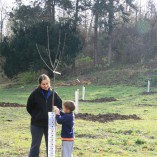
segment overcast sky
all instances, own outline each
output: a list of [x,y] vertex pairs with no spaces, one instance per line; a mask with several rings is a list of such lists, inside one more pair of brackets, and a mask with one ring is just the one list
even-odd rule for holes
[[[5,4],[9,7],[15,6],[14,2],[15,4],[15,0],[0,0],[5,3],[7,3]],[[23,3],[28,4],[30,0],[22,0]]]
[[[1,1],[6,4],[9,8],[12,8],[13,6],[15,6],[15,0],[0,0]],[[142,9],[144,11],[146,10],[146,6],[147,6],[146,4],[148,0],[141,0]],[[22,0],[22,1],[24,4],[29,4],[29,2],[31,2],[32,0]],[[140,0],[136,0],[136,2],[140,4]],[[157,0],[154,0],[154,2],[156,2],[156,6],[157,6]],[[156,8],[157,8],[157,7]]]
[[[14,0],[1,0],[6,3],[7,3],[7,5],[11,7],[12,5],[13,7],[13,3],[16,1]],[[144,8],[146,5],[146,1],[148,0],[141,0],[142,5]],[[27,4],[32,0],[22,0],[22,3],[23,1],[26,5]],[[140,0],[136,0],[139,2]],[[157,0],[155,0],[155,1],[156,1]]]

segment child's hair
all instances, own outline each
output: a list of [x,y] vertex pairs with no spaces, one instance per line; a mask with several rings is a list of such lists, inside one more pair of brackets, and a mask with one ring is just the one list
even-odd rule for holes
[[64,102],[63,106],[67,109],[69,109],[72,113],[75,109],[75,105],[73,101],[69,100],[65,102]]
[[41,74],[43,75],[40,75],[38,79],[38,83],[41,84],[43,80],[50,80],[50,78],[45,74]]

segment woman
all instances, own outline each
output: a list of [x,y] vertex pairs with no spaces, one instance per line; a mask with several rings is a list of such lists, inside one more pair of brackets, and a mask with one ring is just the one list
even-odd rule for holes
[[31,116],[31,128],[30,126],[32,138],[32,142],[30,150],[29,157],[39,157],[39,154],[41,142],[43,134],[44,134],[45,138],[46,148],[47,151],[48,149],[48,112],[51,112],[52,110],[52,106],[53,96],[54,94],[54,105],[58,107],[60,110],[62,107],[62,101],[60,97],[58,96],[56,92],[53,94],[54,91],[50,89],[50,79],[47,75],[43,74],[39,77],[38,82],[39,80],[39,87],[32,92],[28,99],[27,106],[27,110],[28,112]]

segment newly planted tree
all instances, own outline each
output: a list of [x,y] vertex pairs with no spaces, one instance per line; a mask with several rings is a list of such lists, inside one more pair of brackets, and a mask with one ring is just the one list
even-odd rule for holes
[[[66,33],[65,36],[63,46],[61,49],[61,44],[60,39],[61,37],[59,32],[58,48],[55,57],[54,61],[52,60],[51,55],[50,45],[49,34],[49,30],[47,26],[47,47],[46,52],[49,62],[49,63],[46,62],[42,56],[42,55],[39,49],[38,44],[36,44],[36,47],[40,57],[43,62],[46,66],[53,74],[53,81],[54,79],[53,87],[53,91],[52,106],[52,110],[55,104],[54,103],[55,87],[55,76],[56,74],[61,75],[61,73],[57,72],[57,69],[61,60],[62,55],[63,55],[65,45],[66,37]],[[53,112],[49,112],[48,117],[49,115],[48,130],[48,157],[55,157],[55,136],[56,132],[55,127],[56,124],[55,119],[55,113]]]

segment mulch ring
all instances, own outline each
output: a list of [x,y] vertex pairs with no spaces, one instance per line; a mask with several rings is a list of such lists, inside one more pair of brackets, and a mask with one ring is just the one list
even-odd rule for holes
[[1,104],[0,102],[0,107],[25,107],[25,105],[23,105],[15,103],[6,103],[2,102]]
[[136,106],[142,107],[146,106],[147,107],[157,107],[157,105],[151,104],[139,104]]
[[106,98],[102,98],[91,100],[79,100],[82,102],[94,102],[92,103],[96,102],[98,103],[105,102],[111,102],[116,101],[118,100],[112,97],[104,97]]
[[143,92],[142,95],[150,95],[157,94],[157,92]]
[[103,123],[107,122],[111,122],[117,120],[129,120],[127,119],[141,120],[141,118],[134,114],[132,115],[121,115],[117,113],[113,114],[106,114],[102,115],[104,114],[94,115],[86,113],[82,114],[84,113],[80,113],[76,115],[75,114],[76,119],[80,119],[90,121],[96,122],[95,121]]

